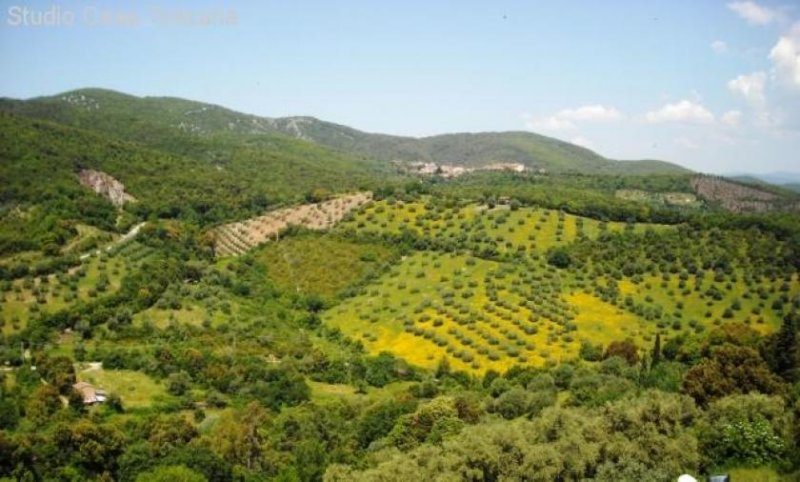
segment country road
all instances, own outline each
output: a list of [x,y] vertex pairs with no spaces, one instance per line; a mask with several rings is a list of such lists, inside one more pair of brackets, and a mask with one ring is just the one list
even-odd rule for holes
[[142,227],[147,223],[145,222],[141,222],[131,228],[128,232],[123,235],[117,240],[112,242],[106,246],[80,255],[80,260],[84,260],[88,258],[94,254],[99,254],[102,250],[109,251],[115,247],[137,236]]

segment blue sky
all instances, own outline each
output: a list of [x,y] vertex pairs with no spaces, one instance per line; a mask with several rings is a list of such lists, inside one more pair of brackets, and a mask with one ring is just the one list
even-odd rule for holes
[[[2,0],[0,39],[0,96],[26,98],[90,86],[105,87],[139,95],[171,95],[220,104],[234,109],[265,116],[310,115],[369,131],[418,136],[460,131],[530,130],[585,145],[609,157],[625,159],[654,158],[669,160],[703,171],[716,173],[800,171],[800,4],[795,1],[481,1],[226,1],[42,1]],[[55,25],[34,25],[46,11]]]

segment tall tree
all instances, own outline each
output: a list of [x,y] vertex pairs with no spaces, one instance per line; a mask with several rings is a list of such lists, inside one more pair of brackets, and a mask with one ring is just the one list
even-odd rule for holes
[[797,381],[800,376],[800,371],[798,368],[800,349],[797,333],[800,315],[796,312],[790,312],[784,319],[781,327],[774,339],[772,358],[774,371],[788,382],[792,382]]
[[661,342],[660,333],[657,333],[654,343],[652,354],[651,367],[655,367],[661,360]]

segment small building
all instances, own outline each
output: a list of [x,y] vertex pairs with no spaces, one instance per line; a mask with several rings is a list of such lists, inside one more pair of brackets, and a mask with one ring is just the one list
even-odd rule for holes
[[91,405],[106,402],[107,395],[105,391],[94,387],[94,386],[86,382],[79,382],[73,385],[73,388],[82,395],[84,404]]

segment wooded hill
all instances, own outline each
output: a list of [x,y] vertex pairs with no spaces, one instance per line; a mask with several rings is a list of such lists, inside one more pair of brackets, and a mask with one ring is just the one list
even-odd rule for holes
[[[549,172],[574,172],[604,174],[676,174],[691,172],[678,165],[656,160],[628,161],[610,160],[588,149],[552,138],[528,132],[457,133],[418,138],[369,133],[341,125],[306,116],[277,118],[260,117],[236,112],[219,106],[171,97],[137,97],[103,89],[82,89],[52,96],[36,98],[25,101],[6,99],[1,102],[2,108],[22,114],[105,132],[112,135],[153,145],[182,154],[200,155],[213,160],[225,158],[224,149],[212,149],[200,139],[222,142],[234,140],[259,145],[276,134],[303,140],[376,161],[416,161],[476,167],[502,162],[520,163],[534,170],[543,169]],[[187,142],[186,134],[193,134],[191,142]]]

